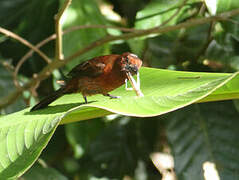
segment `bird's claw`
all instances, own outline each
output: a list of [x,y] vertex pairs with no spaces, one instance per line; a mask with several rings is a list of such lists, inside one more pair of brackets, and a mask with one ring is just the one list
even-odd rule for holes
[[107,96],[111,98],[112,99],[122,98],[120,96],[116,96],[109,94],[104,94],[104,96]]
[[111,99],[116,99],[121,98],[121,96],[110,96]]

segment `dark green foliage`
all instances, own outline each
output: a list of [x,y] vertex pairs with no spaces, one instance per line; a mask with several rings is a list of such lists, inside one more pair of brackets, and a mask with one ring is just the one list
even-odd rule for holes
[[239,157],[237,153],[239,145],[237,138],[238,138],[237,134],[239,123],[238,118],[238,114],[232,102],[222,102],[218,103],[210,103],[195,105],[170,114],[170,120],[168,124],[167,133],[169,141],[172,146],[173,154],[175,158],[175,169],[180,179],[189,179],[190,177],[194,177],[194,179],[203,179],[203,164],[207,161],[215,163],[221,179],[235,179],[239,174],[239,167],[238,165]]
[[[14,32],[26,39],[33,44],[37,43],[54,33],[54,15],[56,14],[58,6],[58,1],[53,0],[33,1],[22,0],[12,1],[4,0],[0,2],[0,18],[1,26]],[[29,50],[24,45],[11,39],[7,39],[0,43],[0,54],[5,58],[10,58],[13,60],[13,64],[17,64],[18,60]],[[30,76],[34,72],[39,72],[44,65],[46,64],[38,55],[34,55],[31,61],[27,61],[24,65],[23,69],[28,69],[20,71],[25,75]],[[54,45],[52,41],[49,45],[44,46],[43,51],[50,56],[54,56]]]

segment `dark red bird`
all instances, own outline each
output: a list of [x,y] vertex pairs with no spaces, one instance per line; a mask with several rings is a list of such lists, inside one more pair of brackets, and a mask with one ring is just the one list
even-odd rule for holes
[[98,94],[103,94],[104,96],[108,96],[112,98],[117,98],[117,96],[110,95],[109,92],[119,87],[124,84],[127,77],[126,73],[130,73],[135,76],[142,64],[142,61],[135,55],[127,52],[120,55],[115,54],[97,57],[84,62],[78,65],[71,70],[67,76],[68,78],[63,86],[52,94],[46,97],[31,109],[30,111],[41,109],[47,107],[49,104],[65,94],[68,94],[80,92],[83,96],[86,104],[87,102],[87,96]]

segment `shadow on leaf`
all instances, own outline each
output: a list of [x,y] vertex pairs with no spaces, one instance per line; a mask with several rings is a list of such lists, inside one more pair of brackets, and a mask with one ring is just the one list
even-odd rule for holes
[[[43,109],[36,110],[32,112],[26,112],[23,114],[28,115],[38,115],[49,114],[53,114],[65,112],[75,107],[85,104],[86,103],[69,103],[67,104],[61,104],[57,105],[49,106]],[[88,102],[88,104],[90,103],[97,102],[95,101],[92,101]]]

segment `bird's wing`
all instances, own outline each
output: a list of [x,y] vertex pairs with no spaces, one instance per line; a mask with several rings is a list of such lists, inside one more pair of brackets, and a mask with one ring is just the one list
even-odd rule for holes
[[94,59],[86,61],[80,64],[75,67],[69,72],[67,76],[70,77],[81,77],[85,76],[90,77],[96,77],[100,75],[104,72],[104,67],[105,69],[106,64],[103,63],[105,62],[101,62],[100,59],[96,58],[94,58]]

